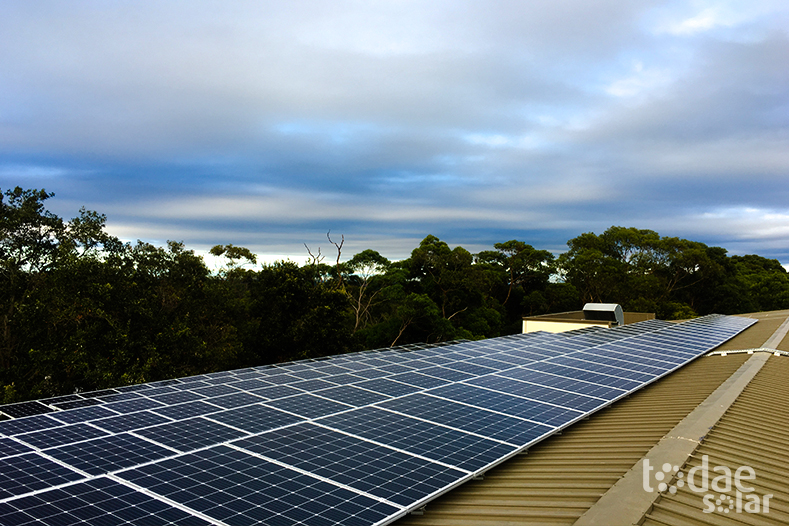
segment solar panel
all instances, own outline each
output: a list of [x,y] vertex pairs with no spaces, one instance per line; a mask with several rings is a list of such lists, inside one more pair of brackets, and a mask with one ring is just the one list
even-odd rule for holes
[[710,316],[675,325],[654,320],[612,329],[582,330],[559,334],[535,333],[441,345],[416,345],[216,373],[1,406],[0,411],[13,419],[0,422],[0,516],[10,524],[333,524],[386,524],[572,423],[659,378],[726,341],[756,321],[745,318]]

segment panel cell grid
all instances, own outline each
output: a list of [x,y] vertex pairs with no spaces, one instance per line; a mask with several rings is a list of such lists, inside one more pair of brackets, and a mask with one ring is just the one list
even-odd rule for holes
[[515,447],[431,423],[407,417],[374,407],[366,407],[341,415],[331,416],[318,420],[317,423],[356,435],[473,472],[481,469],[515,451]]
[[406,397],[383,402],[377,405],[381,407],[487,437],[503,441],[518,446],[523,446],[548,433],[553,431],[555,427],[539,424],[442,399],[417,393]]
[[24,494],[84,478],[83,475],[40,456],[34,452],[0,459],[0,499]]
[[254,394],[245,392],[236,392],[238,393],[225,395],[224,396],[211,398],[210,402],[220,407],[228,409],[257,403],[263,401],[263,398]]
[[513,369],[502,372],[501,376],[509,377],[518,380],[555,388],[608,400],[612,400],[621,396],[627,392],[625,390],[592,383],[578,379],[560,376],[553,374],[544,374],[539,371],[524,369]]
[[344,411],[352,408],[352,406],[305,393],[300,395],[266,402],[267,405],[308,418],[316,418]]
[[469,385],[453,384],[432,390],[431,395],[449,399],[508,415],[531,420],[536,422],[559,427],[585,414],[579,410],[565,408],[532,400],[528,400],[507,394]]
[[178,421],[136,431],[136,433],[160,444],[185,452],[221,443],[246,435],[247,433],[199,417],[186,420]]
[[476,385],[496,391],[507,393],[514,396],[547,402],[552,404],[585,412],[591,411],[605,404],[604,400],[585,395],[570,392],[494,375],[489,375],[471,380],[467,384]]
[[222,411],[221,407],[215,406],[201,400],[198,401],[152,409],[155,413],[174,420],[180,420],[203,415],[209,415],[215,412]]
[[59,409],[64,410],[73,409],[77,408],[90,406],[97,405],[101,403],[101,401],[96,399],[81,399],[77,400],[56,403],[50,404]]
[[45,415],[37,415],[18,419],[10,420],[0,421],[0,434],[8,436],[12,436],[33,431],[62,426],[62,423]]
[[32,433],[17,435],[17,438],[37,448],[42,449],[54,447],[61,445],[77,442],[107,435],[107,432],[87,424],[74,424]]
[[243,449],[257,453],[339,483],[404,506],[416,502],[465,477],[466,473],[349,436],[332,430],[305,423],[237,441],[233,444]]
[[0,504],[0,517],[4,517],[4,522],[18,526],[39,526],[46,524],[61,526],[81,526],[92,525],[113,526],[117,525],[140,526],[210,526],[207,521],[104,477],[95,479]]
[[129,434],[124,433],[47,450],[47,454],[67,464],[92,475],[98,475],[171,456],[175,454],[172,451]]
[[147,398],[138,398],[117,402],[109,403],[103,406],[104,407],[118,413],[124,414],[149,409],[165,407],[163,403]]
[[45,404],[38,401],[31,401],[29,402],[25,402],[0,406],[0,410],[12,418],[18,418],[46,413],[54,411],[54,409]]
[[101,418],[113,416],[117,416],[117,413],[108,409],[104,406],[99,405],[63,411],[60,411],[50,414],[51,417],[67,424],[85,422]]
[[388,378],[377,378],[356,384],[357,386],[394,397],[398,397],[422,390],[420,387],[395,381]]
[[113,433],[120,433],[157,425],[170,422],[170,419],[148,411],[139,412],[93,421],[92,424],[103,429]]
[[265,399],[272,400],[300,394],[303,392],[289,386],[282,386],[273,386],[255,389],[249,392],[251,392]]
[[220,412],[210,415],[210,419],[215,420],[226,425],[241,429],[250,433],[258,433],[284,426],[300,421],[301,417],[280,411],[276,409],[259,404],[256,404]]
[[390,505],[226,446],[220,446],[120,473],[121,477],[149,490],[225,523],[236,525],[269,524],[313,524],[318,526],[336,524],[374,524],[399,511],[397,507]]
[[226,385],[238,389],[248,391],[259,388],[268,387],[272,385],[262,380],[258,379],[247,379],[235,382]]
[[388,377],[391,379],[396,381],[413,385],[425,389],[427,389],[443,385],[444,385],[452,381],[416,372],[410,372],[408,373],[403,373]]
[[8,438],[0,438],[0,458],[2,458],[32,451],[32,449],[28,446],[27,446]]
[[319,396],[358,407],[375,403],[384,400],[391,398],[385,395],[374,392],[350,385],[340,386],[315,392]]

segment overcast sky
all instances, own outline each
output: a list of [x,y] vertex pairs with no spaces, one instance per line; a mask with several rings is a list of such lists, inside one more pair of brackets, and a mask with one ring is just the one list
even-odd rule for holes
[[325,232],[346,238],[344,257],[370,247],[393,259],[406,257],[428,233],[475,252],[513,238],[557,252],[582,231],[601,233],[611,225],[639,227],[724,247],[732,254],[756,253],[789,264],[789,4],[786,0],[700,1],[586,0],[442,1],[72,1],[0,1],[0,188],[45,188],[56,193],[49,208],[68,219],[83,205],[107,215],[109,231],[125,240],[180,241],[197,250],[228,243],[246,246],[263,255],[305,260],[304,243],[330,254]]

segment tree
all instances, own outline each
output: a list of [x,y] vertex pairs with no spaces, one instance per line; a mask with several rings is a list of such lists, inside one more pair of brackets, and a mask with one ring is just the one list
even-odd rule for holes
[[346,292],[351,300],[351,307],[354,313],[354,332],[362,329],[371,322],[375,305],[381,301],[382,293],[387,285],[386,272],[390,266],[390,261],[375,250],[367,249],[355,255],[343,266],[350,275],[345,281],[347,283]]

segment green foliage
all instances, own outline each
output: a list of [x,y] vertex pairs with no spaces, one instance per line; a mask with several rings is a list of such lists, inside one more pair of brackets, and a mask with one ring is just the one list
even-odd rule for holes
[[126,244],[105,232],[106,216],[81,208],[77,217],[66,222],[45,209],[50,192],[15,188],[0,195],[0,404],[216,371],[409,343],[483,338],[520,332],[522,316],[579,309],[587,301],[619,302],[627,310],[656,312],[661,319],[683,319],[712,312],[733,313],[787,308],[789,304],[789,275],[779,262],[753,255],[728,257],[724,249],[682,239],[661,237],[655,231],[612,227],[600,235],[584,233],[568,242],[569,251],[559,257],[514,239],[475,255],[428,235],[406,260],[391,262],[373,249],[366,249],[341,263],[342,242],[336,244],[337,262],[326,266],[319,250],[304,267],[285,261],[252,269],[244,267],[257,261],[251,250],[230,244],[213,246],[211,254],[228,259],[225,268],[212,274],[201,258],[176,241],[161,248],[147,243]]

